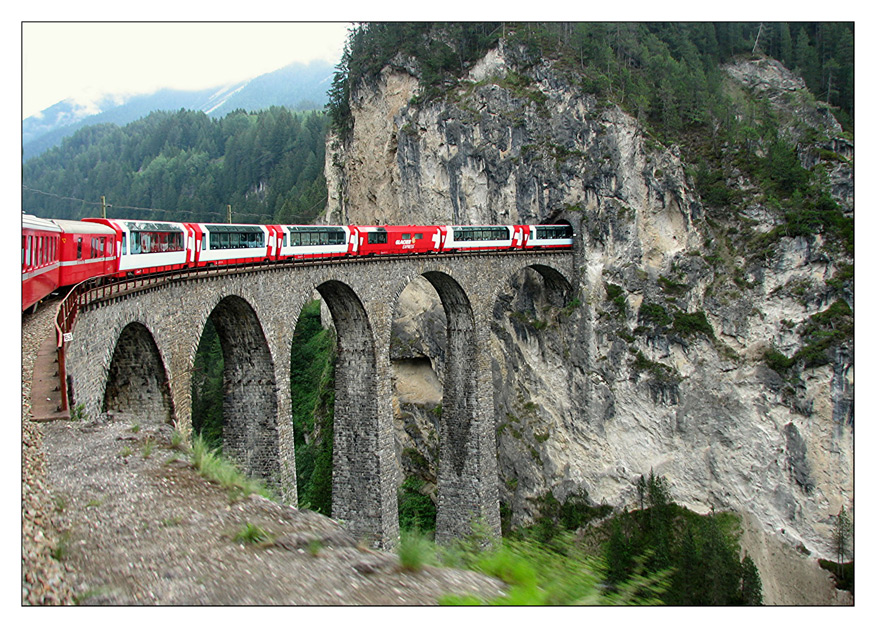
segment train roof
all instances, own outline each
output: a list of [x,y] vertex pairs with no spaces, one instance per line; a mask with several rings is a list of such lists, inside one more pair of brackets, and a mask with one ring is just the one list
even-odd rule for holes
[[60,232],[61,230],[53,221],[26,214],[22,214],[22,229],[27,228],[56,232]]
[[64,220],[53,220],[60,228],[62,232],[66,233],[85,234],[108,235],[115,235],[115,230],[105,225],[99,223]]

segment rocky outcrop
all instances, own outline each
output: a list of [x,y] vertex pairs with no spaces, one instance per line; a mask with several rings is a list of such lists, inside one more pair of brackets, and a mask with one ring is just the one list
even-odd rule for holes
[[[522,68],[513,49],[492,51],[441,100],[421,99],[415,68],[386,68],[377,81],[360,87],[353,96],[354,132],[346,145],[330,138],[326,172],[330,193],[327,221],[363,223],[533,223],[563,219],[574,224],[584,258],[574,300],[562,307],[550,302],[538,273],[513,276],[495,306],[493,346],[501,498],[514,523],[529,523],[538,515],[539,499],[549,491],[561,502],[575,495],[620,508],[636,501],[635,479],[651,470],[666,477],[675,501],[701,513],[731,508],[757,521],[758,529],[826,557],[835,514],[852,500],[854,366],[851,339],[831,351],[824,364],[787,375],[763,359],[772,346],[788,356],[805,345],[800,327],[839,298],[854,306],[850,288],[829,283],[850,260],[826,246],[820,237],[779,238],[764,259],[748,260],[715,244],[720,234],[687,175],[679,149],[654,141],[631,115],[580,90],[570,78],[546,61]],[[797,123],[798,153],[834,161],[835,196],[849,215],[853,212],[850,163],[852,149],[825,107],[793,95],[805,91],[800,81],[775,62],[746,62],[727,68],[727,80],[766,97]],[[401,304],[397,315],[397,375],[414,374],[432,387],[441,380],[442,341],[440,303],[426,303],[428,289],[413,288],[410,309]],[[434,388],[417,418],[405,421],[412,403],[410,393],[399,393],[398,451],[434,446],[426,433],[434,417]],[[769,208],[750,202],[736,211],[754,233],[767,233],[779,221]],[[817,129],[820,145],[802,142],[806,128]]]

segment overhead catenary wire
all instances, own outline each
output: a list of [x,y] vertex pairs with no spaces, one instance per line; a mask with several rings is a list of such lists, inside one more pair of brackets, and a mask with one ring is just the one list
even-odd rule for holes
[[[140,212],[159,213],[170,213],[174,215],[185,216],[215,216],[221,218],[225,218],[227,214],[217,211],[201,210],[203,211],[193,211],[173,209],[151,208],[125,205],[121,205],[106,203],[106,208],[112,208],[116,210],[128,210]],[[101,201],[91,201],[84,199],[47,192],[22,184],[22,189],[26,191],[46,196],[60,200],[70,201],[86,205],[101,206]],[[266,214],[243,213],[235,211],[235,216],[251,217],[258,219],[264,219]],[[311,212],[315,208],[326,201],[327,195],[307,209],[307,213]],[[295,214],[296,218],[301,216],[301,214]]]

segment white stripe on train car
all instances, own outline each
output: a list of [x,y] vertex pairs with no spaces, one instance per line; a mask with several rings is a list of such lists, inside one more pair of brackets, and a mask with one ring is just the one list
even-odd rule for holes
[[49,271],[58,269],[58,264],[51,264],[51,265],[26,273],[22,273],[22,280],[26,280],[35,277],[39,276]]
[[60,266],[65,267],[75,266],[87,264],[100,262],[115,261],[116,257],[100,257],[98,258],[89,258],[80,260],[68,261],[64,261],[60,262]]

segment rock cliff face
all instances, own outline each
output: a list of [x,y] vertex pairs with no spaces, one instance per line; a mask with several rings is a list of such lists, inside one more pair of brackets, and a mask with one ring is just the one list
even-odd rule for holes
[[[757,520],[764,531],[826,557],[835,514],[852,500],[854,351],[850,340],[829,354],[826,363],[791,379],[770,368],[762,356],[772,346],[788,356],[803,345],[800,326],[839,298],[854,306],[849,283],[833,282],[844,261],[817,236],[779,239],[768,255],[753,261],[717,244],[730,221],[711,216],[697,194],[677,148],[664,146],[648,136],[635,118],[582,92],[546,61],[520,71],[512,51],[498,49],[489,54],[444,99],[424,101],[418,94],[417,71],[400,60],[353,94],[354,133],[345,145],[330,137],[326,171],[329,187],[328,222],[424,224],[533,223],[563,219],[572,223],[584,252],[576,299],[562,308],[548,302],[537,273],[513,276],[495,308],[493,347],[501,498],[514,524],[531,522],[548,490],[560,501],[584,495],[594,504],[633,506],[636,479],[651,470],[666,477],[676,501],[700,513],[730,508]],[[405,473],[434,474],[433,426],[439,409],[443,345],[443,312],[425,281],[410,285],[397,315],[398,450]],[[830,139],[830,146],[799,148],[804,165],[812,166],[827,149],[842,156],[830,172],[834,195],[847,213],[852,213],[851,144],[839,137],[840,130],[824,106],[793,96],[803,85],[776,62],[746,62],[727,67],[727,81],[756,95],[762,92],[793,122],[786,131],[798,138],[811,127]],[[766,233],[777,223],[772,211],[756,202],[737,209],[753,233]],[[743,176],[727,184],[745,188]]]

